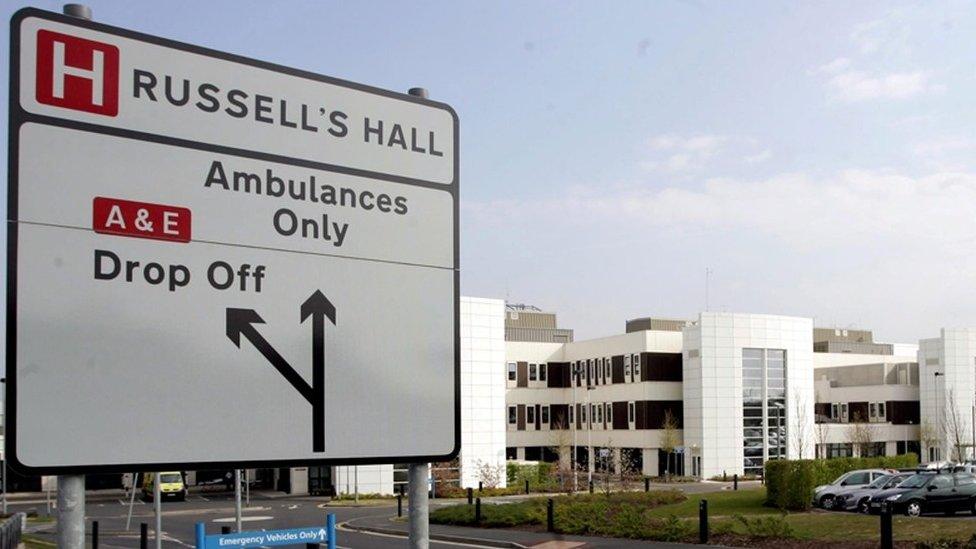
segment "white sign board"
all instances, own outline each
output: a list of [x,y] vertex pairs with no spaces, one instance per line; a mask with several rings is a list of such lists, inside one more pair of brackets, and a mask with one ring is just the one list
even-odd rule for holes
[[17,470],[44,474],[326,463],[367,463],[444,460],[457,452],[459,441],[457,117],[448,106],[27,8],[12,19],[8,271],[8,452]]

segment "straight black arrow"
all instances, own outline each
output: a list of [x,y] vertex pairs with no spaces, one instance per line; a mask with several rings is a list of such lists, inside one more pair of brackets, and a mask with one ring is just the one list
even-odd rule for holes
[[305,322],[306,318],[312,317],[312,390],[313,398],[311,402],[313,407],[313,451],[320,452],[325,450],[324,430],[325,406],[325,327],[324,322],[327,317],[335,326],[336,322],[336,311],[334,305],[317,289],[301,306],[301,322]]

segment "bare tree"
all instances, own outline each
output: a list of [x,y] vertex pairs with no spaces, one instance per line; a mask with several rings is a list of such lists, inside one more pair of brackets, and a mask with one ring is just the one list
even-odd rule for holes
[[504,466],[500,465],[492,465],[481,460],[477,460],[475,465],[476,469],[475,477],[481,482],[485,488],[494,488],[498,487],[505,472]]
[[573,474],[572,467],[572,437],[569,431],[562,427],[557,427],[558,424],[551,424],[550,437],[550,448],[557,457],[557,464],[556,466],[558,481],[562,489],[572,490],[571,475]]
[[937,448],[941,447],[942,438],[938,428],[933,426],[929,420],[924,420],[920,426],[920,441],[923,446],[923,453],[927,452],[932,448]]
[[858,449],[858,455],[862,457],[869,453],[875,442],[876,435],[874,426],[866,422],[865,418],[862,418],[860,413],[855,413],[847,428],[847,438],[850,443]]
[[806,413],[806,399],[799,392],[794,390],[791,400],[794,405],[793,413],[795,417],[794,422],[794,427],[790,432],[793,443],[792,445],[796,453],[793,459],[803,459],[806,453],[808,447],[809,431],[810,430],[809,419]]
[[[815,415],[814,431],[815,443],[815,457],[822,459],[826,457],[826,448],[829,432],[829,425],[828,418]],[[815,396],[815,402],[820,402],[820,396],[818,392]]]
[[678,422],[670,410],[665,410],[664,419],[662,425],[660,439],[660,449],[665,452],[667,462],[666,465],[666,476],[673,474],[673,470],[671,466],[672,455],[680,442],[678,434]]
[[946,398],[946,406],[943,412],[941,424],[944,438],[950,446],[951,451],[950,460],[958,462],[962,462],[965,458],[965,449],[969,444],[968,440],[969,436],[969,426],[957,407],[953,389],[949,389]]

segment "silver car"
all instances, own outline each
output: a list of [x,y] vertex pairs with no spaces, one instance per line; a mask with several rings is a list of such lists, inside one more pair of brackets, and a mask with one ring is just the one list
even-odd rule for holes
[[834,496],[838,493],[852,487],[858,487],[868,485],[879,477],[892,474],[895,471],[880,469],[865,469],[852,471],[845,473],[829,484],[816,487],[813,496],[813,502],[815,506],[819,506],[828,510],[833,508],[833,504]]
[[913,475],[915,473],[898,473],[879,477],[871,483],[865,486],[851,487],[834,495],[832,510],[855,511],[866,514],[870,512],[870,498],[879,491],[894,488]]

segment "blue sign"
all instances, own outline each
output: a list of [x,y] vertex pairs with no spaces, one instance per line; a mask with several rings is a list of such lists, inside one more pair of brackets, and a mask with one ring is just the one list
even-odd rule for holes
[[196,530],[197,549],[247,548],[313,544],[326,544],[329,549],[335,549],[335,518],[334,514],[328,514],[327,525],[290,529],[242,532],[220,535],[206,535],[204,523],[197,523]]

